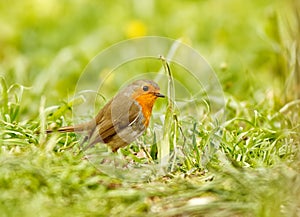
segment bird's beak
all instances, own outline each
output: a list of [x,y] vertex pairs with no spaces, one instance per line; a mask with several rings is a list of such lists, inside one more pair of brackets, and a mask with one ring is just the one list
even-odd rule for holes
[[163,94],[159,93],[155,93],[155,96],[163,98],[165,97]]

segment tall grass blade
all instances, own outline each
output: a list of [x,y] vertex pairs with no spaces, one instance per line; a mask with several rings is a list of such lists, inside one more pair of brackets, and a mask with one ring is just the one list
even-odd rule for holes
[[4,78],[2,77],[0,77],[0,83],[2,91],[1,96],[2,112],[1,110],[2,116],[2,118],[5,119],[5,116],[8,112],[8,90],[6,82]]
[[[172,75],[169,64],[168,63],[162,56],[161,58],[166,74],[167,72],[168,80],[168,103],[165,115],[165,117],[163,129],[163,138],[158,148],[158,158],[160,163],[163,167],[167,165],[169,161],[170,155],[170,138],[172,134],[176,139],[176,135],[174,131],[174,116],[175,110],[174,112],[175,104],[175,94],[174,83]],[[176,140],[172,139],[172,140],[176,142]]]

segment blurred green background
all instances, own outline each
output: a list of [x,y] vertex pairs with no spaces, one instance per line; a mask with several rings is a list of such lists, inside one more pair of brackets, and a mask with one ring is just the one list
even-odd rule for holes
[[217,73],[225,91],[242,99],[259,96],[257,89],[264,91],[271,87],[276,91],[276,87],[281,88],[282,82],[286,72],[285,68],[285,61],[280,52],[282,48],[278,18],[289,11],[290,1],[269,0],[263,1],[258,0],[244,1],[240,0],[162,1],[95,1],[77,0],[73,1],[43,0],[8,1],[2,0],[0,4],[0,75],[4,77],[9,84],[16,82],[31,88],[30,92],[36,96],[47,95],[47,103],[53,103],[73,93],[78,78],[90,60],[102,50],[120,41],[141,36],[162,36],[181,40],[194,48],[204,56]]
[[[300,72],[300,0],[167,0],[163,1],[153,0],[103,1],[89,0],[0,0],[0,193],[0,216],[190,216],[260,216],[299,216],[300,198],[299,174]],[[102,173],[79,153],[78,139],[74,134],[44,135],[45,128],[71,124],[72,97],[78,80],[87,65],[99,52],[121,41],[144,36],[160,36],[181,40],[201,53],[217,74],[225,94],[226,106],[226,122],[217,124],[205,111],[196,110],[201,118],[194,117],[187,107],[188,117],[178,113],[172,114],[177,126],[167,132],[183,152],[174,157],[176,163],[175,170],[165,176],[143,183],[131,183],[113,178]],[[161,61],[139,60],[115,70],[133,74],[158,70],[162,67]],[[160,117],[153,115],[149,130],[141,139],[146,148],[155,154],[157,145],[156,132],[162,129]],[[123,75],[108,78],[102,93],[109,99],[127,79]],[[121,149],[123,157],[149,162],[148,156],[139,158],[140,143]],[[170,65],[180,82],[188,80],[184,73],[180,79],[180,69],[175,65]],[[165,110],[161,110],[160,115],[165,114]],[[161,100],[156,107],[165,102]],[[137,174],[127,173],[133,177]],[[100,78],[90,78],[94,81]]]

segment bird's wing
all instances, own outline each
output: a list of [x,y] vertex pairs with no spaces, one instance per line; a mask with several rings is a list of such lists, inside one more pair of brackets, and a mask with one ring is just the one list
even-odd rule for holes
[[[125,128],[131,125],[140,117],[141,112],[141,108],[133,101],[124,96],[122,96],[117,98],[116,97],[106,104],[104,108],[100,111],[96,117],[96,126],[90,138],[90,143],[94,143],[101,142],[107,143],[111,137],[112,137]],[[121,105],[120,102],[124,102]]]

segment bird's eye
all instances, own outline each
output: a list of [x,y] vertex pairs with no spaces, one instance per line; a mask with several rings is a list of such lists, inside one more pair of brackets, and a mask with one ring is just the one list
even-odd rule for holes
[[143,91],[148,91],[149,89],[149,87],[147,86],[143,86]]

